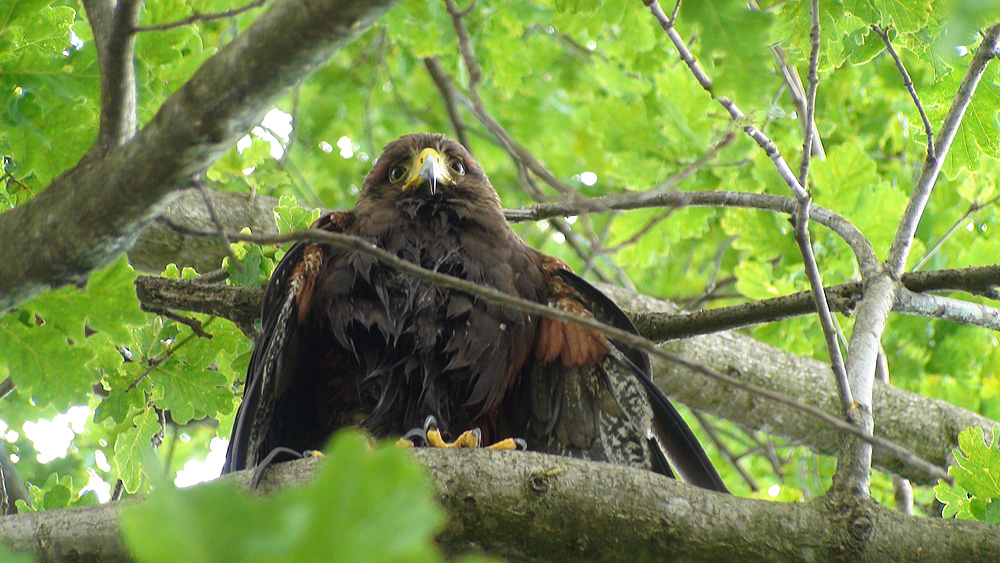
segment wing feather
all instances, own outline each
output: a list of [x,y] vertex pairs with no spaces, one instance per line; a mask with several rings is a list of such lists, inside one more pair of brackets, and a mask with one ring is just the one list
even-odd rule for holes
[[301,242],[290,249],[276,267],[265,292],[262,309],[262,330],[253,350],[244,386],[244,395],[236,417],[222,474],[256,465],[261,436],[260,428],[270,422],[270,413],[274,404],[274,385],[275,373],[283,362],[282,354],[295,337],[297,322],[293,313],[298,287],[289,282],[294,267],[300,262],[306,245]]
[[[298,243],[290,249],[276,267],[266,288],[262,306],[262,330],[253,350],[244,385],[243,400],[237,413],[222,474],[255,466],[268,451],[267,438],[272,428],[276,404],[295,377],[299,332],[310,309],[315,282],[327,251],[321,246],[309,243]],[[312,227],[341,232],[351,219],[347,212],[335,212],[323,216],[314,223]]]
[[[648,437],[653,470],[672,477],[675,470],[685,482],[707,489],[722,492],[729,492],[724,483],[690,428],[664,394],[651,380],[651,369],[647,354],[612,339],[613,346],[621,355],[621,359],[645,390],[652,409],[651,435]],[[577,292],[585,308],[591,312],[597,320],[627,331],[638,334],[634,326],[625,314],[611,299],[578,276],[567,269],[559,269],[553,273]]]

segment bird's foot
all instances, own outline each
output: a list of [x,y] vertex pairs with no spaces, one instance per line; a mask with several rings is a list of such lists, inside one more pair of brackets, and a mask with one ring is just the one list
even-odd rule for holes
[[317,450],[307,450],[300,452],[288,448],[278,447],[271,450],[265,458],[257,464],[251,477],[250,486],[251,489],[256,489],[261,481],[267,468],[274,463],[312,457],[324,457],[323,453]]
[[507,438],[488,446],[487,449],[502,450],[520,450],[522,451],[527,450],[527,445],[525,440],[520,438]]
[[[428,447],[443,448],[452,448],[461,447],[476,448],[481,446],[482,434],[479,428],[465,431],[452,442],[444,441],[434,416],[428,416],[425,420],[424,427],[412,429],[396,442],[397,447],[415,447],[419,443]],[[527,450],[526,442],[519,438],[508,438],[496,443],[485,447],[489,449],[506,450]]]

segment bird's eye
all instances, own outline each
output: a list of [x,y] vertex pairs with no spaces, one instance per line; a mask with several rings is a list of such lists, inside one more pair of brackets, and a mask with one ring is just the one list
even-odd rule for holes
[[449,166],[453,172],[459,175],[464,175],[466,171],[465,165],[459,160],[454,160],[450,162]]
[[402,179],[405,174],[405,167],[398,164],[393,166],[390,170],[389,175],[389,180],[394,183],[398,182]]

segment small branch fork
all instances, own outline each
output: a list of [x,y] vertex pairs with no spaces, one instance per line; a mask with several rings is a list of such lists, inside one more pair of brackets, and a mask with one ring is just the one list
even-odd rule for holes
[[[900,278],[919,220],[964,112],[989,60],[996,56],[1000,23],[987,31],[946,119],[936,145],[932,145],[922,174],[898,229],[885,267],[874,261],[858,261],[867,290],[861,304],[850,343],[847,365],[843,365],[833,323],[822,292],[822,284],[809,241],[810,195],[806,187],[813,132],[812,127],[806,127],[799,177],[795,177],[772,141],[754,125],[746,123],[744,114],[731,100],[714,95],[712,82],[700,66],[674,27],[677,10],[668,18],[656,0],[643,0],[668,36],[696,80],[766,153],[794,195],[798,205],[795,212],[796,237],[814,293],[844,408],[850,419],[867,435],[874,426],[871,411],[875,366],[887,317],[893,306],[923,312],[944,310],[949,303],[956,316],[986,326],[993,326],[995,309],[965,306],[926,296],[905,295],[906,299],[897,299]],[[867,494],[870,480],[871,445],[849,439],[842,445],[834,486],[862,496]],[[812,0],[811,49],[806,123],[814,118],[819,40],[818,1]],[[911,83],[902,68],[905,83]],[[887,36],[876,30],[888,44]],[[915,101],[919,102],[911,89]]]
[[[838,340],[834,319],[828,304],[821,275],[811,245],[811,239],[809,231],[809,219],[811,203],[811,194],[807,189],[802,196],[793,189],[799,204],[796,215],[795,237],[804,261],[804,268],[814,294],[816,307],[830,356],[831,364],[846,419],[854,423],[853,408],[854,402],[848,379],[848,374]],[[818,58],[820,42],[820,29],[818,11],[818,0],[812,0],[810,42],[811,46],[806,103],[806,123],[813,124],[815,116],[815,104],[818,85]],[[812,149],[814,128],[808,125],[804,130],[804,137],[799,176],[799,185],[806,187]]]
[[[743,390],[785,405],[822,420],[840,431],[856,436],[865,442],[892,452],[901,459],[940,479],[951,479],[943,469],[930,463],[909,450],[887,439],[864,432],[852,425],[828,414],[814,406],[801,404],[791,397],[754,385],[680,358],[662,350],[653,342],[631,332],[555,309],[543,304],[518,298],[492,288],[485,287],[463,279],[425,269],[384,250],[361,238],[317,229],[307,229],[287,234],[262,236],[228,233],[229,240],[265,244],[278,244],[297,241],[320,242],[374,257],[381,263],[400,272],[431,283],[471,294],[487,302],[581,326],[594,330],[667,361],[677,364],[738,389]],[[218,236],[214,231],[197,234],[205,236]]]
[[932,154],[925,163],[893,241],[886,264],[889,276],[894,280],[898,280],[904,269],[913,243],[915,232],[948,152],[975,91],[990,61],[998,56],[1000,45],[1000,22],[987,29],[941,127]]
[[[572,187],[562,182],[529,151],[514,140],[497,120],[489,114],[480,96],[478,87],[482,80],[483,74],[474,53],[471,41],[463,20],[476,7],[474,2],[464,10],[459,10],[454,0],[444,0],[445,7],[451,18],[462,60],[467,69],[469,77],[467,85],[468,97],[464,96],[452,86],[442,84],[448,78],[440,69],[428,64],[428,70],[449,106],[449,97],[459,100],[468,107],[476,118],[508,154],[515,165],[521,186],[535,201],[543,201],[545,197],[535,181],[536,177],[562,195],[564,200],[580,200],[584,197]],[[606,254],[601,238],[589,228],[585,218],[582,223],[590,248],[589,252],[574,242],[571,229],[558,221],[551,226],[562,234],[585,263],[587,268],[592,268],[597,276],[607,280],[608,276],[597,269],[594,260]],[[619,282],[624,285],[631,285],[621,268],[612,262],[608,266],[618,274]],[[456,130],[461,130],[461,122],[455,119],[456,113],[449,108],[449,113]]]
[[[675,6],[672,16],[668,18],[656,0],[643,0],[668,36],[679,54],[701,86],[728,112],[734,121],[741,124],[744,131],[765,151],[792,192],[798,204],[795,214],[795,238],[803,258],[806,273],[813,291],[817,310],[831,359],[831,364],[844,410],[850,421],[854,402],[848,381],[848,374],[838,342],[832,314],[829,309],[820,272],[812,251],[808,227],[810,215],[811,195],[805,187],[813,141],[813,127],[804,128],[803,151],[799,177],[795,176],[775,144],[759,129],[747,121],[743,113],[736,104],[727,98],[715,96],[712,83],[674,27],[679,1]],[[812,1],[811,49],[809,75],[809,86],[806,102],[806,123],[811,123],[814,118],[816,93],[818,82],[817,70],[820,35],[817,0]],[[874,264],[860,261],[859,265],[864,279],[874,272]]]

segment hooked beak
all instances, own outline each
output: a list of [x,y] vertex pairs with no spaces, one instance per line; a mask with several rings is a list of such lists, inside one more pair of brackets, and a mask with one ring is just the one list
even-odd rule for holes
[[410,174],[402,188],[404,191],[427,183],[431,196],[437,193],[439,185],[453,185],[454,181],[445,163],[444,157],[437,151],[431,148],[425,148],[415,157],[410,169]]

